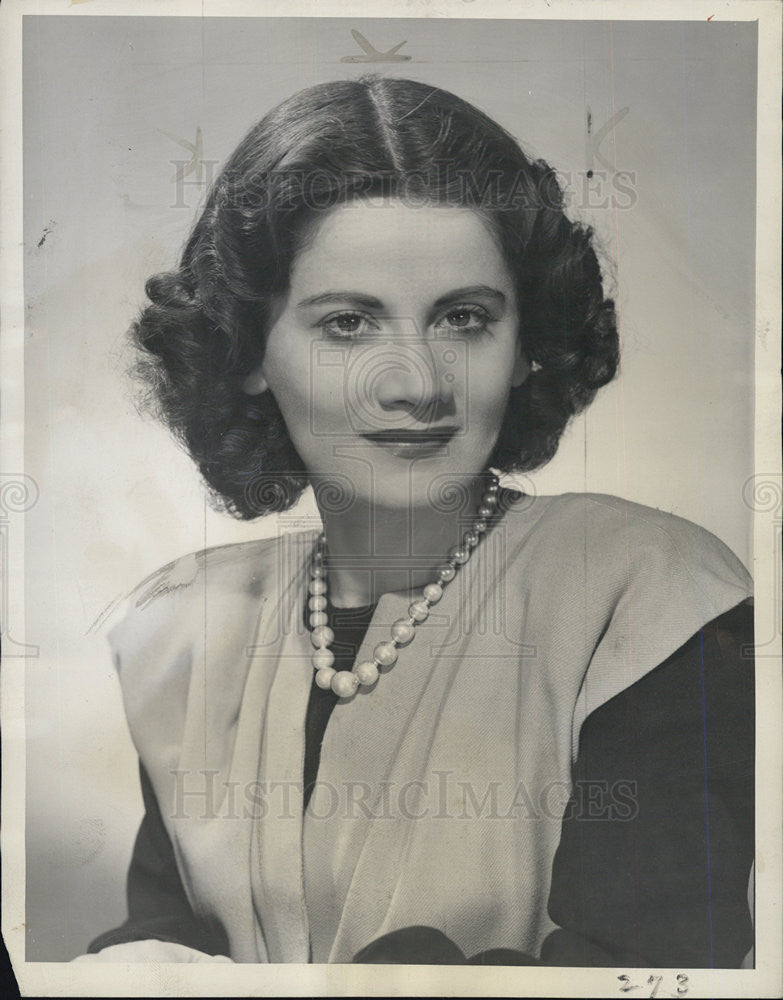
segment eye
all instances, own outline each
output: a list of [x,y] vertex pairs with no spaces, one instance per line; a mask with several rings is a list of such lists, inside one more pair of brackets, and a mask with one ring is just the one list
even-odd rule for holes
[[339,339],[355,339],[361,337],[377,326],[370,316],[352,310],[336,313],[328,316],[317,324],[327,336]]
[[436,325],[437,330],[450,329],[470,333],[480,333],[485,331],[491,318],[486,309],[477,305],[459,305],[450,309]]

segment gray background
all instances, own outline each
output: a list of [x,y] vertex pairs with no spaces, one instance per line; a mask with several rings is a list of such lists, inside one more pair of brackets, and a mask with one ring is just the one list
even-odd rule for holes
[[[571,180],[572,213],[595,225],[615,285],[624,349],[623,374],[570,430],[553,464],[520,483],[541,493],[589,490],[617,494],[689,517],[720,536],[751,566],[751,512],[742,504],[742,486],[753,471],[753,406],[756,27],[752,23],[588,22],[335,19],[230,19],[26,16],[24,31],[24,152],[26,347],[26,468],[41,490],[26,525],[27,636],[40,653],[26,660],[28,757],[27,898],[28,960],[67,960],[82,951],[92,936],[124,919],[124,875],[141,809],[134,756],[103,634],[94,625],[104,608],[156,567],[194,548],[278,532],[279,520],[240,524],[207,509],[197,475],[163,430],[136,415],[123,372],[122,335],[142,302],[145,277],[173,263],[213,172],[252,123],[278,101],[308,84],[370,71],[416,78],[449,89],[480,106]],[[616,129],[599,147],[610,168],[634,174],[632,205],[601,205],[612,175],[590,151],[586,124],[588,108],[596,131],[619,111]],[[405,63],[346,64],[340,57],[360,53],[349,29],[356,28],[381,50],[407,39]],[[203,139],[203,164],[178,183],[173,176],[191,156],[178,140],[193,143],[199,128]],[[582,195],[585,171],[597,174],[589,204]],[[312,501],[306,496],[300,512],[312,518]]]

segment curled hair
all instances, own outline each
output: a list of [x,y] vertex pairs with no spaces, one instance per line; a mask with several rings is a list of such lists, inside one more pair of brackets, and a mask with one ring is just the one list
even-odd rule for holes
[[292,506],[307,485],[307,473],[270,391],[251,397],[242,388],[248,372],[260,363],[275,301],[286,293],[292,266],[318,215],[353,199],[385,196],[416,204],[453,204],[478,210],[495,232],[517,286],[522,346],[534,368],[522,385],[512,390],[490,464],[504,472],[529,471],[552,459],[565,426],[616,373],[619,356],[614,304],[605,297],[591,229],[566,218],[560,184],[548,164],[528,158],[509,134],[483,112],[450,93],[416,81],[373,76],[318,85],[299,92],[275,108],[248,132],[220,173],[186,245],[178,270],[150,277],[145,289],[150,302],[131,329],[139,354],[137,373],[148,386],[148,399],[190,453],[219,504],[236,516],[247,519]]

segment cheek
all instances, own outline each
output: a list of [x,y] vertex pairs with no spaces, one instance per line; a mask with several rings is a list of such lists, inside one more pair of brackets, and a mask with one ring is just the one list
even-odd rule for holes
[[502,422],[506,410],[508,399],[508,390],[501,393],[494,393],[483,398],[477,407],[474,408],[474,412],[481,420],[484,426],[491,431],[497,429]]
[[262,368],[265,379],[282,412],[299,410],[303,401],[308,398],[311,381],[309,366],[309,357],[307,350],[303,348],[299,357],[295,356],[287,344],[271,341],[267,345]]
[[514,367],[515,355],[511,352],[503,352],[498,356],[490,358],[469,357],[468,379],[464,390],[469,411],[487,421],[501,420],[505,412],[511,387],[511,375]]
[[294,370],[270,372],[270,386],[294,443],[304,453],[312,454],[310,449],[325,443],[328,438],[342,432],[343,421],[341,408],[338,404],[341,394],[342,374],[333,368],[327,372],[317,370],[311,373],[305,356]]

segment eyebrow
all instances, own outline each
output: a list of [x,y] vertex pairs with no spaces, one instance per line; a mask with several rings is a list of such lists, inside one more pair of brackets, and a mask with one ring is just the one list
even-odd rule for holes
[[[356,291],[346,290],[344,291],[331,291],[305,298],[298,303],[298,307],[304,307],[334,303],[349,302],[370,309],[383,310],[383,303],[378,298]],[[499,305],[504,305],[507,297],[499,290],[486,285],[473,285],[452,290],[439,297],[432,306],[436,309],[453,302],[476,296],[493,299]]]
[[384,306],[379,299],[356,291],[330,291],[302,299],[296,306],[303,307],[333,303],[350,302],[369,308],[379,309]]
[[506,301],[506,297],[500,290],[484,285],[474,285],[453,290],[445,294],[435,301],[434,307],[437,308],[452,302],[476,296],[493,299],[499,305],[504,305]]

